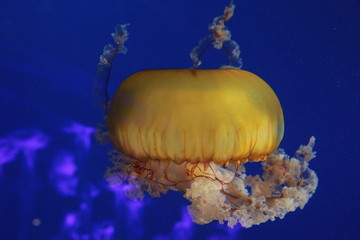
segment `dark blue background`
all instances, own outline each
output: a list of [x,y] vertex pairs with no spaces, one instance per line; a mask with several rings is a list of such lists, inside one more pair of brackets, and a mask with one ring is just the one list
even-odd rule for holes
[[[303,210],[288,214],[285,219],[231,232],[215,223],[202,226],[180,227],[173,224],[181,219],[182,208],[188,203],[176,191],[159,199],[146,198],[140,217],[130,221],[130,208],[126,199],[116,199],[103,179],[108,157],[106,152],[111,146],[100,146],[92,137],[91,144],[86,146],[65,130],[76,123],[91,127],[102,121],[101,111],[93,106],[92,88],[98,60],[104,45],[112,41],[110,34],[117,23],[130,23],[130,37],[127,43],[128,53],[117,57],[112,74],[110,90],[112,94],[124,78],[139,70],[159,68],[189,68],[192,64],[188,55],[197,42],[208,34],[207,27],[214,17],[221,14],[227,1],[203,0],[168,1],[164,0],[87,0],[1,0],[0,5],[0,146],[0,196],[0,239],[81,239],[82,234],[98,240],[92,230],[99,224],[114,226],[115,239],[360,239],[360,194],[359,177],[360,160],[360,2],[353,0],[321,0],[235,1],[236,9],[235,16],[228,23],[233,39],[239,43],[244,64],[243,68],[260,76],[275,90],[282,104],[285,118],[285,135],[281,145],[290,155],[302,144],[306,144],[310,136],[316,136],[317,158],[311,162],[311,167],[318,173],[319,189]],[[65,156],[72,156],[77,170],[73,177],[77,181],[75,193],[66,193],[57,190],[52,166]],[[202,68],[215,68],[227,63],[223,52],[210,50],[204,55]],[[88,210],[76,230],[64,228],[64,218],[70,212],[78,212],[83,203]],[[44,146],[25,147],[13,139],[29,139],[35,135]],[[4,144],[11,147],[22,146],[11,159],[9,147],[5,152]],[[39,226],[32,224],[33,218],[42,220]],[[69,230],[80,234],[69,237]],[[35,163],[32,170],[27,161]],[[9,157],[6,163],[4,155]]]

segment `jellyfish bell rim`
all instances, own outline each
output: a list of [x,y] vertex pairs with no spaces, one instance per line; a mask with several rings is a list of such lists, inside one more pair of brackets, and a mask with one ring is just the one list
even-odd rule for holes
[[[230,162],[239,163],[244,163],[248,161],[262,161],[266,159],[269,154],[276,150],[282,139],[284,130],[283,115],[281,105],[273,89],[260,77],[248,71],[240,69],[227,68],[211,69],[148,69],[136,72],[125,79],[120,85],[117,90],[110,105],[108,119],[109,136],[111,141],[118,150],[129,157],[142,161],[151,160],[171,160],[178,164],[185,162],[189,162],[194,163],[199,162],[206,163],[212,161],[218,164],[225,164]],[[185,91],[181,92],[186,95],[181,101],[188,101],[193,97],[196,101],[200,101],[198,96],[211,90],[211,94],[215,94],[218,98],[216,99],[222,99],[218,96],[227,96],[221,93],[217,95],[217,90],[224,81],[234,81],[221,78],[222,73],[229,73],[230,79],[234,74],[244,77],[235,81],[254,81],[257,85],[253,86],[249,83],[252,90],[261,92],[258,94],[265,94],[273,103],[277,112],[277,124],[269,123],[277,126],[273,127],[278,129],[273,134],[277,134],[276,141],[272,140],[271,146],[262,146],[267,149],[263,154],[258,151],[253,154],[237,154],[225,157],[220,157],[221,153],[209,157],[209,154],[201,156],[198,154],[194,158],[187,156],[192,153],[183,154],[178,151],[174,154],[168,154],[165,149],[159,154],[151,149],[156,147],[163,139],[159,138],[144,149],[144,142],[152,141],[151,137],[137,136],[131,139],[138,142],[132,145],[126,142],[128,137],[129,133],[124,134],[123,130],[131,128],[143,128],[147,131],[152,127],[151,134],[155,134],[160,125],[168,125],[171,123],[159,120],[159,115],[164,115],[153,106],[151,102],[155,102],[160,105],[166,105],[169,100],[165,101],[162,99],[169,99],[173,95],[178,95],[172,99],[178,101],[183,97],[175,92],[180,92],[180,88],[190,87],[194,94],[189,94]],[[181,127],[188,127],[190,132],[195,130],[190,124],[186,125],[182,125],[176,118],[182,117],[175,114],[171,107],[166,107],[162,110],[170,111],[169,118]],[[139,106],[143,108],[145,115],[142,116],[138,113],[132,116],[128,112]],[[184,121],[197,121],[196,127],[202,128],[198,121],[206,119],[184,117]],[[146,118],[147,115],[150,123],[147,125],[140,121],[141,118]],[[222,147],[215,146],[213,151],[220,151]],[[122,127],[116,127],[117,121],[122,122]],[[197,114],[193,111],[189,111],[185,108],[185,113]],[[137,148],[142,150],[140,155],[135,153]],[[155,112],[153,115],[145,108],[149,108]],[[131,121],[136,121],[137,126],[132,126]],[[259,105],[263,104],[267,104],[272,108],[266,101],[262,101]],[[127,93],[133,96],[129,98],[124,97]],[[130,134],[136,134],[134,129],[131,129]],[[159,80],[153,80],[151,76],[156,76]],[[152,96],[143,98],[141,96],[147,94]],[[218,113],[224,117],[229,113]],[[142,77],[151,75],[145,81]],[[163,98],[154,96],[161,93]],[[258,106],[260,115],[263,109]],[[119,140],[119,135],[123,135],[122,140]],[[208,130],[214,128],[210,124]],[[256,147],[253,146],[247,146],[248,149]],[[227,90],[231,90],[229,86],[226,85]],[[208,116],[217,117],[212,115],[208,112]],[[206,75],[205,79],[199,75]],[[261,122],[260,117],[255,118]],[[176,141],[174,136],[172,142]],[[129,100],[136,100],[136,103]],[[267,114],[273,114],[266,112],[265,119]],[[216,104],[213,100],[211,104]],[[172,135],[177,135],[173,131]],[[200,152],[198,148],[195,152]],[[158,93],[153,94],[154,90]],[[264,89],[255,89],[258,87]],[[166,88],[162,91],[160,88]],[[120,114],[117,112],[120,108]],[[178,77],[179,74],[184,76]],[[194,79],[189,80],[192,76]],[[227,91],[226,94],[231,95]],[[230,120],[227,122],[232,124]],[[135,140],[141,138],[143,140]],[[175,150],[177,146],[173,146]],[[215,80],[210,80],[215,77]],[[167,79],[160,79],[169,77]],[[206,131],[204,130],[200,135]],[[231,103],[230,105],[236,105]],[[220,106],[219,109],[224,106]],[[261,138],[261,135],[257,136]],[[181,106],[176,107],[181,108]]]

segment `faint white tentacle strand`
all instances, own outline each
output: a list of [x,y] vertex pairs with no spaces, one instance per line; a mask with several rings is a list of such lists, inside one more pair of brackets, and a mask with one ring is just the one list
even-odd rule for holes
[[94,87],[94,94],[98,102],[97,105],[104,109],[106,114],[109,103],[108,87],[112,66],[113,60],[117,54],[126,54],[127,49],[124,44],[128,39],[128,32],[126,28],[130,25],[128,24],[124,24],[115,26],[115,32],[110,34],[115,42],[115,46],[111,44],[105,45],[102,55],[99,57],[99,61],[97,71],[97,75]]
[[201,59],[203,55],[210,45],[211,43],[215,49],[224,50],[228,56],[229,66],[225,67],[231,67],[242,68],[242,62],[240,58],[240,50],[238,45],[235,41],[231,40],[231,33],[229,29],[225,26],[225,22],[226,22],[232,17],[234,13],[235,5],[230,1],[229,5],[225,7],[224,14],[220,16],[214,18],[213,22],[209,25],[208,29],[213,33],[199,41],[198,45],[191,50],[190,57],[193,62],[193,68],[198,68],[201,64]]

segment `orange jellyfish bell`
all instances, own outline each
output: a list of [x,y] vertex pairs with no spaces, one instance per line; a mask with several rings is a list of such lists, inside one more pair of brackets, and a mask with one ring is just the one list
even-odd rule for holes
[[177,164],[185,162],[194,163],[207,163],[212,162],[219,164],[240,163],[263,160],[277,148],[283,136],[284,129],[283,114],[279,101],[272,89],[259,77],[249,72],[238,69],[224,68],[211,70],[178,69],[172,70],[151,70],[138,72],[126,79],[119,87],[111,103],[108,116],[109,137],[116,148],[128,157],[144,162],[152,160],[159,161],[170,161]]

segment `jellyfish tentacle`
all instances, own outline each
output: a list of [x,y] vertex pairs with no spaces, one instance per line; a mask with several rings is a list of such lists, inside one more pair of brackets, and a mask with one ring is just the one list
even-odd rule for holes
[[222,68],[227,67],[233,67],[241,69],[243,65],[242,60],[239,56],[240,56],[240,51],[239,46],[235,41],[231,40],[232,41],[227,41],[223,43],[223,47],[222,48],[226,53],[228,57],[229,66],[222,66]]
[[[295,211],[297,207],[302,209],[316,190],[318,179],[315,172],[306,165],[302,169],[304,160],[298,156],[291,158],[281,150],[276,150],[263,164],[263,174],[254,176],[246,174],[244,166],[240,166],[234,163],[228,168],[224,168],[212,162],[208,164],[208,169],[204,170],[205,164],[185,162],[178,164],[168,161],[148,161],[147,163],[118,154],[119,158],[113,169],[109,169],[108,181],[123,181],[129,178],[132,183],[137,180],[138,187],[130,188],[130,196],[143,197],[146,190],[151,196],[159,196],[171,189],[179,189],[192,204],[188,208],[195,222],[199,224],[205,224],[215,220],[221,223],[227,222],[228,227],[232,227],[238,223],[247,228],[277,218],[283,218],[287,212]],[[314,146],[314,139],[312,138],[308,145],[300,147],[296,154],[301,153],[301,156],[309,156],[305,160],[315,157]],[[134,169],[137,173],[136,178],[131,174]],[[121,177],[116,179],[113,175]],[[177,175],[177,180],[172,178]],[[115,171],[121,171],[120,175]],[[140,171],[135,170],[142,167]]]
[[201,65],[201,60],[200,60],[206,51],[213,43],[214,42],[213,37],[212,35],[209,35],[204,38],[200,40],[197,46],[193,48],[190,54],[190,58],[192,59],[193,63],[193,64],[192,68],[195,69]]
[[231,33],[229,29],[225,26],[225,22],[226,22],[233,16],[235,7],[232,0],[230,0],[229,5],[225,7],[223,15],[215,17],[212,23],[209,25],[208,30],[213,33],[199,41],[198,45],[193,48],[190,54],[193,64],[192,68],[195,69],[201,65],[201,59],[204,54],[211,44],[216,49],[225,51],[228,57],[229,65],[223,67],[229,67],[242,68],[242,61],[240,57],[240,53],[239,46],[234,40],[231,40]]
[[127,27],[131,24],[120,24],[115,27],[115,32],[111,33],[111,35],[114,41],[115,45],[109,44],[105,45],[103,51],[102,55],[99,57],[99,61],[97,71],[95,82],[94,90],[94,94],[98,102],[97,104],[103,109],[106,115],[108,110],[110,99],[109,101],[108,88],[112,68],[113,60],[117,54],[126,54],[127,50],[124,44],[128,39],[128,35]]

